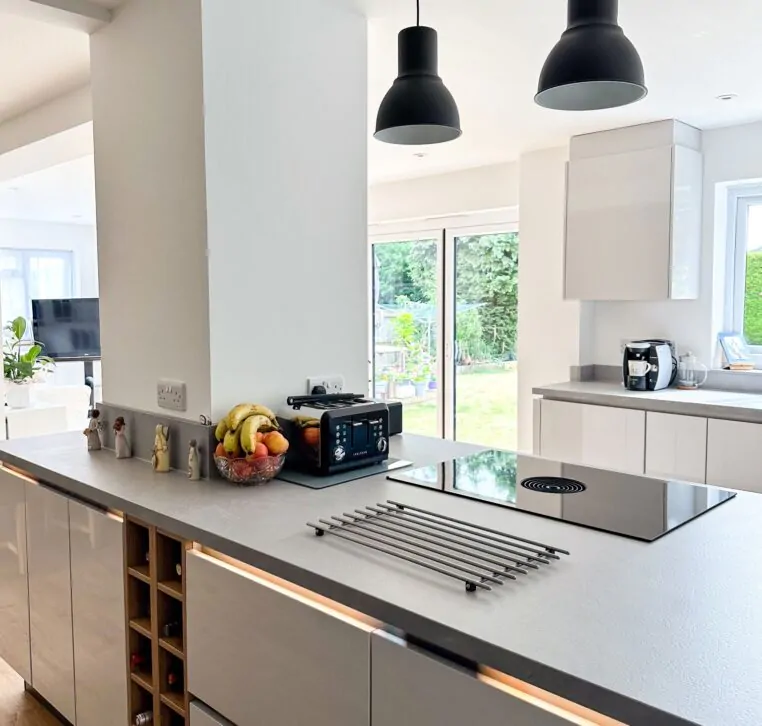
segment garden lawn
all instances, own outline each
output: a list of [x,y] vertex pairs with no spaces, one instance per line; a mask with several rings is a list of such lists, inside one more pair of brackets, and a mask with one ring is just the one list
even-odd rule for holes
[[[517,376],[515,367],[509,370],[486,372],[463,372],[458,374],[456,386],[456,440],[498,448],[515,450],[517,446]],[[406,404],[404,405],[403,426],[405,432],[433,436],[437,436],[437,408],[435,400]]]

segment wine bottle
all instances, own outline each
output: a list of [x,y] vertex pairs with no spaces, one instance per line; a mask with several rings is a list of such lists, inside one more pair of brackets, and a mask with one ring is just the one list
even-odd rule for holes
[[165,624],[162,629],[162,633],[164,637],[171,637],[180,636],[182,633],[182,623],[179,621],[176,621]]
[[153,711],[146,711],[136,715],[134,721],[134,726],[145,726],[153,723]]
[[133,653],[130,657],[130,667],[133,672],[139,669],[146,661],[143,655],[139,653]]
[[175,568],[177,576],[181,578],[182,576],[182,565],[179,563],[175,565]]

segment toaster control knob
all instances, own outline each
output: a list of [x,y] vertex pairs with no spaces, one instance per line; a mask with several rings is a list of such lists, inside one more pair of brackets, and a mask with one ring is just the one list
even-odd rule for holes
[[384,437],[379,437],[376,444],[377,450],[382,453],[386,452],[388,448],[388,440]]
[[336,462],[340,462],[344,460],[346,453],[345,448],[340,445],[335,447],[334,452],[334,459]]

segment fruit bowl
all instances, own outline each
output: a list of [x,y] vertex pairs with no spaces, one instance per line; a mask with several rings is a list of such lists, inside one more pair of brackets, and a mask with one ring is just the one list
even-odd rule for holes
[[281,471],[285,462],[286,454],[256,458],[230,458],[223,456],[214,456],[216,467],[222,477],[228,481],[239,485],[252,486],[264,484],[277,476]]

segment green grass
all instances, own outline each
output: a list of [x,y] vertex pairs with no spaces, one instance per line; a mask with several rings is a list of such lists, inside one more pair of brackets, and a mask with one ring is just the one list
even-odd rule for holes
[[[489,372],[458,373],[456,381],[456,440],[465,442],[506,449],[515,449],[517,445],[517,376],[515,367],[509,370]],[[405,432],[434,436],[438,436],[436,399],[404,404],[403,425]]]

